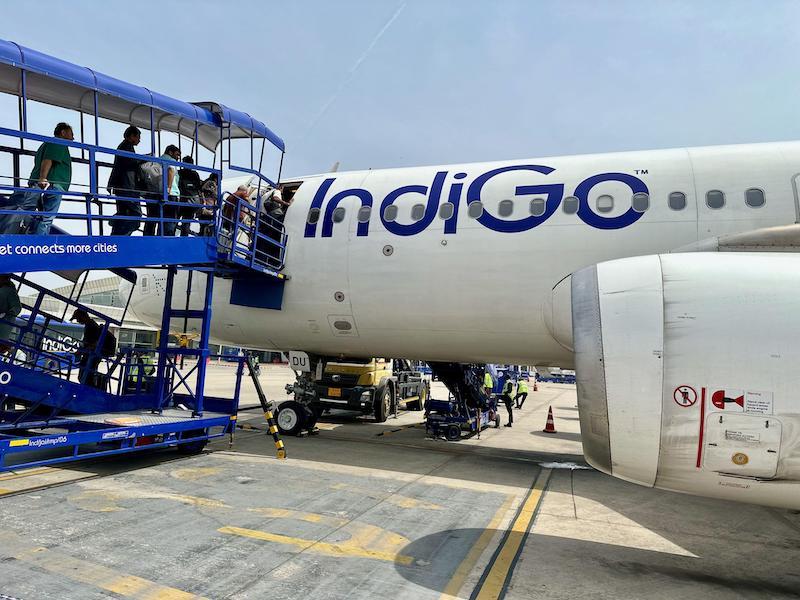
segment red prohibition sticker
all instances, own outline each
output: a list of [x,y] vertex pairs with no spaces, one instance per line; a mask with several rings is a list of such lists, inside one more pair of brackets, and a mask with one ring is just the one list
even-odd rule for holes
[[695,389],[686,385],[681,385],[676,388],[673,394],[673,399],[679,406],[686,407],[691,407],[697,402],[698,396]]

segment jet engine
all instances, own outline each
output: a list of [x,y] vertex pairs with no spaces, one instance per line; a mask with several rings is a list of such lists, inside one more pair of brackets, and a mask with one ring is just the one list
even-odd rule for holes
[[695,253],[637,257],[606,262],[579,271],[571,275],[572,331],[583,447],[587,461],[602,472],[642,485],[787,508],[800,508],[800,269],[800,257],[796,254]]

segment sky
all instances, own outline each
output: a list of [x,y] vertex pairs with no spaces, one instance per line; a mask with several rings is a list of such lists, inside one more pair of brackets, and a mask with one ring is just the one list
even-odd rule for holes
[[[6,2],[0,27],[1,37],[185,101],[214,100],[247,112],[266,123],[287,142],[284,178],[327,171],[338,160],[341,170],[512,159],[623,150],[800,139],[800,80],[798,74],[800,2],[689,1],[685,2],[455,0],[285,1],[91,1],[87,0]],[[32,122],[29,129],[50,133],[53,124]]]

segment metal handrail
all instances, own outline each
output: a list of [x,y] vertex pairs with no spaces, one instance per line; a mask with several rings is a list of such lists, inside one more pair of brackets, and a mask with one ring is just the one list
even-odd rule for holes
[[[201,227],[214,224],[211,220],[207,220],[164,217],[163,207],[187,208],[187,201],[171,201],[166,179],[163,175],[165,168],[185,168],[217,175],[218,181],[222,181],[222,171],[217,169],[149,155],[144,155],[106,147],[0,127],[0,135],[45,143],[52,143],[88,152],[88,161],[82,159],[80,163],[89,165],[89,177],[88,192],[74,192],[51,189],[44,190],[33,187],[26,187],[0,184],[0,190],[15,192],[60,195],[63,201],[82,202],[86,205],[86,214],[19,210],[13,209],[0,209],[0,215],[14,214],[29,217],[53,216],[54,218],[86,221],[87,236],[94,236],[92,225],[93,221],[137,221],[143,223],[158,223],[160,227],[159,231],[164,232],[164,223],[197,222]],[[97,160],[97,154],[106,154],[134,159],[141,163],[152,162],[160,164],[162,169],[162,189],[158,198],[153,198],[158,193],[146,190],[133,190],[115,189],[114,191],[127,191],[137,193],[140,197],[132,197],[101,193],[97,173],[97,166],[109,164]],[[143,214],[141,217],[111,215],[96,216],[92,214],[91,205],[92,201],[131,202],[158,203],[161,209],[158,219]],[[75,200],[64,196],[84,196],[83,200]],[[223,197],[218,189],[217,207]],[[86,188],[87,184],[74,184]],[[151,197],[141,197],[146,194]]]

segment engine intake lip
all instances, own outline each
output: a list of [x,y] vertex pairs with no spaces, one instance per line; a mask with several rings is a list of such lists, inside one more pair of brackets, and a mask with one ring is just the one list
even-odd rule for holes
[[608,401],[606,388],[597,266],[592,266],[576,272],[572,275],[571,284],[573,338],[581,435],[584,454],[588,463],[597,469],[607,474],[612,474],[612,466],[609,427]]

